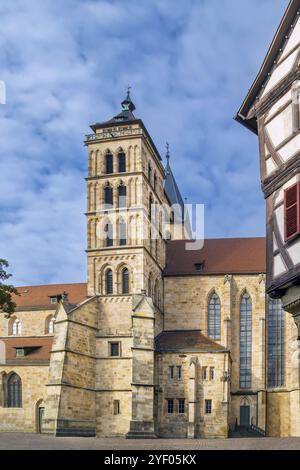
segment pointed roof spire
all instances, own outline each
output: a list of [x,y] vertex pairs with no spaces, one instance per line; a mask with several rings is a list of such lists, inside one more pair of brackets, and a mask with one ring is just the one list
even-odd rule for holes
[[164,188],[167,195],[171,204],[179,204],[182,208],[184,205],[183,200],[176,182],[172,171],[170,165],[169,160],[170,162],[170,147],[168,142],[166,142],[166,153],[167,163],[165,169],[166,174],[166,178],[164,184]]
[[121,103],[123,111],[129,111],[133,112],[136,108],[133,102],[132,102],[130,94],[131,86],[128,86],[126,99]]
[[166,151],[167,149],[166,156],[168,162],[170,158],[170,156],[169,144],[167,141],[166,144]]

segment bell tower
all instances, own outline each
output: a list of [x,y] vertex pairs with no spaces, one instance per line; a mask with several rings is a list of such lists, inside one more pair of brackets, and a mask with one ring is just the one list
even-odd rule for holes
[[115,435],[127,435],[131,437],[154,437],[153,407],[154,401],[154,338],[163,328],[163,303],[162,272],[165,266],[166,242],[163,237],[161,208],[167,201],[164,190],[165,172],[160,155],[143,122],[134,115],[135,107],[128,88],[126,99],[121,103],[122,111],[108,121],[91,125],[92,134],[86,136],[85,143],[88,149],[87,206],[87,232],[88,296],[97,296],[99,305],[98,331],[96,338],[96,348],[100,356],[96,362],[96,408],[102,411],[97,420],[96,428],[98,436]]
[[[142,121],[134,116],[135,107],[128,88],[127,96],[123,102],[121,112],[108,121],[92,125],[93,134],[87,135],[85,143],[88,147],[87,216],[88,295],[110,296],[134,294],[145,291],[161,309],[162,293],[161,274],[165,264],[165,244],[159,226],[159,209],[165,201],[164,190],[165,172],[158,152]],[[124,269],[119,272],[120,260],[124,263]]]

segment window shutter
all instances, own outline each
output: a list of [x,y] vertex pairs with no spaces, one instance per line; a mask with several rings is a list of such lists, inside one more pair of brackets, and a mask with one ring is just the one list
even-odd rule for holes
[[300,234],[300,182],[297,182],[296,184],[285,190],[284,195],[284,201],[285,223],[285,241],[289,241],[292,238]]

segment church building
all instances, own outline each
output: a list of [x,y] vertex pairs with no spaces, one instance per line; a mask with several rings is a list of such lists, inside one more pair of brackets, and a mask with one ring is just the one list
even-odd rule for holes
[[[300,436],[300,390],[298,336],[297,327],[291,315],[284,311],[280,297],[268,295],[266,283],[266,238],[205,239],[202,249],[190,249],[190,229],[180,191],[171,168],[169,150],[165,165],[143,121],[135,116],[135,106],[128,91],[120,113],[107,121],[94,124],[85,139],[88,160],[87,189],[87,283],[18,287],[17,309],[9,319],[0,313],[0,432],[38,432],[61,436],[82,436],[142,438],[227,438],[239,432],[250,435],[279,437]],[[260,126],[269,127],[261,147],[267,161],[264,171],[270,180],[269,194],[276,188],[271,180],[277,154],[267,135],[284,139],[283,127],[273,133],[273,128],[282,108],[289,106],[289,97],[285,94],[279,104],[274,101],[272,112],[260,119]],[[287,62],[299,60],[299,52],[294,43],[289,46]],[[281,144],[283,160],[290,139]],[[282,191],[275,208],[282,204]],[[296,175],[291,184],[298,180]]]

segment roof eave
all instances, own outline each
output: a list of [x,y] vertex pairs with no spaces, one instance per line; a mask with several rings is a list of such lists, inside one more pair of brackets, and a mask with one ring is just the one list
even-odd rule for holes
[[240,108],[235,118],[240,123],[256,133],[257,133],[257,126],[253,127],[252,120],[247,120],[247,116],[249,111],[260,91],[271,69],[278,54],[278,52],[283,42],[292,22],[296,15],[300,7],[299,0],[290,0],[289,4],[274,37],[259,71]]
[[255,118],[248,120],[238,113],[237,113],[234,118],[234,119],[256,135],[258,134],[258,131],[257,122]]

